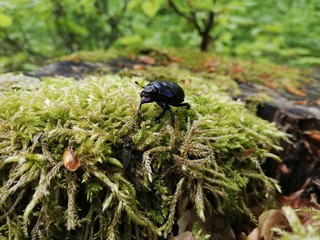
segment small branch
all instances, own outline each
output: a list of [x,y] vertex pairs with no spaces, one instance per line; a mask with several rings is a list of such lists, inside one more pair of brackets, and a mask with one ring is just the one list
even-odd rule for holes
[[61,21],[58,20],[65,18],[67,19],[66,14],[59,0],[51,0],[53,6],[52,13],[54,20],[54,22],[53,20],[56,30],[57,34],[60,36],[64,44],[64,45],[68,50],[68,51],[72,52],[74,51],[73,44],[74,43],[72,35],[69,30],[66,24],[61,24]]
[[200,26],[197,20],[196,13],[194,9],[192,7],[190,3],[190,1],[187,1],[189,8],[191,16],[191,22],[192,22],[194,26],[197,30],[200,36],[201,35],[203,34],[203,31]]
[[168,0],[168,3],[169,5],[174,11],[175,12],[182,17],[189,21],[190,19],[190,17],[182,12],[182,10],[181,12],[179,8],[178,10],[178,8],[174,3],[172,0]]
[[7,36],[4,39],[5,41],[17,50],[20,51],[22,51],[32,56],[36,59],[40,60],[45,59],[45,56],[40,54],[41,53],[36,52],[33,50],[27,47],[24,47],[24,44],[22,44],[12,39]]
[[198,19],[197,18],[196,11],[193,7],[190,0],[186,0],[189,9],[189,13],[187,14],[181,11],[178,7],[173,1],[174,0],[168,0],[169,7],[170,6],[173,10],[173,11],[191,23],[197,31],[199,35],[200,35],[202,40],[201,41],[200,47],[201,51],[206,51],[212,40],[212,38],[210,35],[210,31],[213,26],[214,26],[214,22],[216,14],[212,11],[208,12],[207,18],[204,22],[204,26],[202,27],[199,23]]
[[114,15],[109,17],[107,21],[109,24],[111,28],[111,32],[105,45],[105,49],[109,48],[116,39],[117,39],[119,30],[119,25],[123,18],[127,9],[128,1],[129,0],[125,0],[124,3],[124,4],[118,17]]

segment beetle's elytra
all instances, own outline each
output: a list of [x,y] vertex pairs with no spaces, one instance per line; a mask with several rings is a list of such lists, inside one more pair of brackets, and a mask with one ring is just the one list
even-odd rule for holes
[[159,121],[163,116],[167,110],[170,112],[172,125],[174,125],[175,117],[173,112],[170,106],[181,107],[185,105],[187,109],[191,108],[189,103],[183,103],[185,95],[183,89],[176,83],[168,81],[155,81],[149,83],[143,90],[140,95],[141,97],[141,102],[138,111],[138,117],[141,118],[141,110],[142,104],[153,102],[155,102],[164,110],[156,117],[156,121]]

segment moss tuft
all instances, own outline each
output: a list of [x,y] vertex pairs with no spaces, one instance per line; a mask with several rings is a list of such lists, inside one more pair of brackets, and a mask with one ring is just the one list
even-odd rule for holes
[[[137,126],[137,109],[140,101],[139,94],[142,89],[133,82],[148,83],[142,79],[111,75],[102,77],[90,77],[77,82],[72,79],[49,78],[30,88],[22,84],[17,88],[12,88],[9,79],[7,87],[0,92],[0,176],[0,237],[24,239],[28,238],[59,239],[156,239],[156,235],[166,236],[171,232],[174,221],[190,206],[194,206],[199,217],[205,219],[205,212],[212,213],[217,212],[230,220],[230,216],[251,215],[249,208],[249,199],[254,197],[263,204],[272,195],[277,183],[264,175],[260,167],[260,161],[267,157],[278,158],[269,152],[274,149],[280,150],[279,141],[286,138],[285,134],[277,130],[274,125],[255,117],[241,102],[233,101],[216,86],[197,78],[179,82],[185,90],[187,102],[191,103],[191,109],[174,108],[177,119],[175,127],[170,126],[170,118],[167,114],[157,123],[153,120],[160,109],[156,104],[147,104],[143,106],[143,119],[141,126]],[[69,146],[73,147],[81,165],[76,171],[71,172],[62,165],[61,158],[65,150]],[[129,136],[133,141],[132,159],[129,168],[125,170],[121,164],[124,139]]]

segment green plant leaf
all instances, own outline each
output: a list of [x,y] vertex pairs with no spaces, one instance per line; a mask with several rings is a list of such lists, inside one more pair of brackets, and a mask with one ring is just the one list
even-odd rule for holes
[[151,18],[155,16],[159,10],[161,6],[162,2],[161,0],[147,0],[149,1],[145,1],[142,5],[142,9],[145,14],[149,17],[151,17]]
[[134,45],[138,44],[142,42],[142,40],[141,36],[136,34],[136,35],[129,36],[120,38],[117,42],[123,45]]
[[129,2],[128,5],[128,10],[130,10],[130,11],[134,9],[140,5],[141,4],[141,0],[133,0]]
[[0,13],[0,28],[6,28],[12,25],[12,18],[10,16],[3,14]]

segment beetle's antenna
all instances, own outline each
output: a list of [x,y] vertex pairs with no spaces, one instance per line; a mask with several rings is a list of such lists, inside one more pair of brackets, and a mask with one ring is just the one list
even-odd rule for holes
[[142,88],[145,88],[141,85],[140,85],[136,80],[135,83]]

